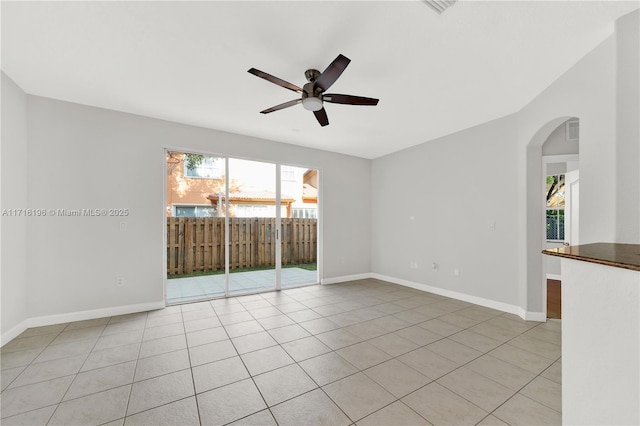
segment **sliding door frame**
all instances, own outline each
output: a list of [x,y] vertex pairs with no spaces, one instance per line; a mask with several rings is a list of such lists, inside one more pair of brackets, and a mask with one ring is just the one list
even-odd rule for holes
[[[163,151],[163,178],[162,182],[163,200],[162,212],[163,216],[162,240],[163,244],[163,278],[162,282],[165,305],[167,305],[167,243],[166,209],[167,203],[167,180],[166,155],[170,152],[192,153],[215,157],[224,158],[225,162],[225,282],[224,294],[217,296],[209,296],[199,299],[181,303],[191,303],[209,300],[263,293],[265,292],[282,290],[282,237],[281,233],[282,225],[281,202],[281,169],[283,165],[318,170],[318,188],[316,240],[316,282],[290,287],[294,288],[322,284],[322,276],[323,258],[322,254],[323,218],[323,178],[324,174],[321,168],[317,166],[302,165],[291,162],[284,162],[252,157],[247,157],[210,151],[197,148],[189,148],[173,146],[164,146]],[[229,266],[230,260],[230,251],[229,218],[227,213],[229,209],[229,159],[244,160],[274,164],[276,169],[276,231],[275,264],[276,279],[275,288],[266,290],[259,290],[234,294],[230,294],[230,270]]]

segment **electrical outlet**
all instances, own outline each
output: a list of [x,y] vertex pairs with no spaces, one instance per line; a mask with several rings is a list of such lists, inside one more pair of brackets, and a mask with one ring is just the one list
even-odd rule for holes
[[124,277],[117,277],[116,280],[116,286],[119,287],[123,287],[125,285],[125,281]]
[[454,268],[453,272],[454,276],[459,276],[460,274],[460,272],[458,268]]
[[433,262],[431,268],[431,269],[435,271],[436,270],[438,270],[438,264],[435,262]]
[[410,264],[410,269],[418,269],[418,263],[415,261],[411,261]]

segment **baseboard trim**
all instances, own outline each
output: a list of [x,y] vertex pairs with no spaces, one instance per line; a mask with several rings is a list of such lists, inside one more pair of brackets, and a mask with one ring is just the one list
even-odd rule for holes
[[75,312],[27,318],[9,330],[0,337],[0,346],[3,346],[29,328],[45,326],[70,322],[120,315],[147,311],[165,308],[165,301],[120,306]]
[[364,273],[362,274],[357,274],[353,275],[343,276],[328,278],[324,278],[321,280],[321,284],[333,284],[359,280],[365,279],[372,278],[372,273]]
[[546,278],[549,279],[561,281],[561,275],[553,274],[546,274]]
[[0,347],[4,346],[4,345],[12,340],[23,332],[29,328],[28,323],[28,319],[22,321],[12,328],[0,336]]
[[527,311],[523,310],[525,309],[519,308],[520,312],[518,314],[520,317],[528,321],[545,322],[547,321],[546,314],[543,312],[535,312]]
[[[523,320],[540,321],[545,322],[545,317],[543,313],[533,313],[527,312],[518,306],[483,298],[428,285],[397,278],[375,273],[370,277],[377,279],[432,293],[451,298],[467,302],[508,313],[514,314],[520,316]],[[540,314],[542,319],[536,319],[541,317],[537,314]]]

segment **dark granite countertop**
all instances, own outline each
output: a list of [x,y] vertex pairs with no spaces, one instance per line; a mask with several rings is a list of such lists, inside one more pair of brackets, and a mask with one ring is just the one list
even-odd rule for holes
[[547,255],[556,256],[621,268],[640,271],[640,244],[597,243],[573,246],[542,250],[542,253]]

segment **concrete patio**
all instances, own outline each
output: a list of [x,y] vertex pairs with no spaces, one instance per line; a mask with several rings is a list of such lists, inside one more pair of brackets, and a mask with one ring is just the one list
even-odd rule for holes
[[[225,274],[218,274],[184,278],[167,279],[167,304],[174,304],[188,302],[203,299],[223,296],[225,287]],[[277,271],[273,270],[264,270],[244,272],[231,272],[229,276],[229,294],[238,294],[274,290]],[[302,285],[318,283],[317,271],[311,271],[300,268],[282,268],[282,288],[289,288]]]

